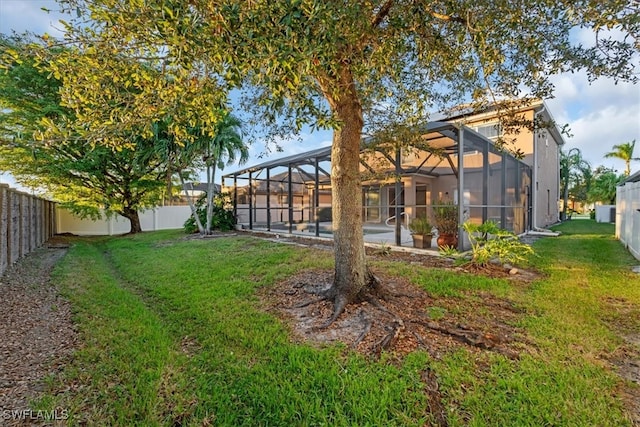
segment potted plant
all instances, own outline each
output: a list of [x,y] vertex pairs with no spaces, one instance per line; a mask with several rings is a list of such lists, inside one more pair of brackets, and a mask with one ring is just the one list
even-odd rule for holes
[[458,208],[452,201],[438,201],[433,207],[434,218],[436,227],[439,233],[437,241],[438,247],[457,247],[458,241],[458,231],[459,227]]
[[431,248],[431,241],[433,236],[432,231],[432,226],[426,216],[420,216],[422,217],[417,217],[412,220],[409,225],[409,228],[412,234],[414,247],[424,249]]

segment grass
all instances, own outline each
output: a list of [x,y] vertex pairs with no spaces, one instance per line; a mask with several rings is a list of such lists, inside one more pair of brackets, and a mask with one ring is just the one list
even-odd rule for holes
[[[386,262],[378,263],[390,274],[403,275],[436,296],[473,298],[473,291],[480,290],[513,299],[527,311],[520,324],[527,332],[534,350],[515,361],[496,354],[460,350],[435,360],[423,353],[414,353],[400,362],[389,354],[374,362],[339,345],[317,348],[292,342],[283,323],[262,310],[255,291],[305,269],[331,268],[333,260],[329,251],[306,249],[244,237],[187,240],[178,232],[158,232],[118,238],[78,239],[53,275],[72,304],[82,343],[73,361],[59,377],[49,379],[50,392],[37,403],[43,409],[62,407],[70,410],[70,424],[109,425],[350,425],[428,425],[434,422],[420,375],[429,367],[439,379],[449,425],[631,425],[616,395],[621,383],[601,359],[622,343],[610,325],[622,316],[610,303],[610,299],[623,300],[640,311],[640,285],[628,268],[635,262],[612,236],[613,228],[590,221],[574,221],[561,225],[562,238],[540,240],[535,247],[540,256],[533,261],[547,276],[528,287],[514,287],[507,281]],[[436,306],[428,308],[437,317],[440,312]]]

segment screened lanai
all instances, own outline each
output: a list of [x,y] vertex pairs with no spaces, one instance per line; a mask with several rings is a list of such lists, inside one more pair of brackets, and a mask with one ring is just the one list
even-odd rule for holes
[[[433,219],[433,209],[445,203],[453,203],[458,206],[458,220],[460,224],[468,220],[477,223],[494,220],[503,228],[519,234],[531,229],[531,168],[507,152],[497,149],[492,141],[467,127],[447,122],[429,122],[415,142],[374,143],[364,140],[361,152],[362,207],[365,241],[406,246],[412,246],[408,225],[411,219],[421,216]],[[330,166],[331,146],[258,164],[223,176],[223,190],[231,193],[237,222],[245,229],[306,235],[330,236],[332,232]],[[467,249],[469,244],[463,235],[458,244],[459,249]]]

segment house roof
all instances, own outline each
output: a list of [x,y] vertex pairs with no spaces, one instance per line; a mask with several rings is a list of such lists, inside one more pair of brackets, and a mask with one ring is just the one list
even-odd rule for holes
[[[207,183],[199,182],[190,182],[186,183],[187,187],[187,191],[194,191],[207,192],[208,188],[208,184]],[[219,192],[221,188],[219,184],[214,184],[215,192]],[[183,187],[180,191],[184,191]]]
[[[514,111],[519,113],[529,110],[533,110],[536,114],[540,114],[544,116],[544,122],[550,125],[545,129],[551,133],[558,145],[563,146],[565,142],[557,123],[544,101],[540,99],[529,99],[521,100]],[[453,110],[449,116],[442,115],[439,120],[447,121],[460,122],[464,123],[464,119],[468,118],[476,121],[479,119],[495,117],[497,110],[497,106],[490,105],[479,111],[474,109],[468,105],[462,105]]]
[[[447,122],[434,121],[428,123],[421,131],[423,134],[423,141],[428,143],[429,148],[441,151],[444,155],[451,155],[457,153],[457,147],[459,143],[459,130],[464,128],[465,141],[483,144],[488,143],[493,144],[491,141],[468,127],[458,124]],[[265,162],[224,175],[223,178],[235,177],[268,169],[279,167],[298,167],[304,165],[315,165],[316,162],[330,161],[331,153],[331,146],[321,148]],[[371,139],[364,139],[362,146],[363,150],[367,148],[367,144]],[[322,173],[324,178],[328,178],[328,173]]]
[[[269,177],[269,192],[278,193],[287,192],[289,181],[289,173],[286,171]],[[299,171],[295,170],[291,170],[291,176],[292,194],[300,194],[304,192],[306,182],[310,181],[310,177],[305,175]],[[267,178],[257,179],[258,182],[254,190],[257,193],[267,193]]]

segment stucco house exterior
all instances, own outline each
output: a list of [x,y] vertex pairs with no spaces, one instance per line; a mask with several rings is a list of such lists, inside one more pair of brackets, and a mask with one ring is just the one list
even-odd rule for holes
[[[531,229],[543,228],[555,223],[559,220],[559,203],[562,197],[560,193],[560,151],[565,142],[559,129],[550,111],[544,102],[540,100],[535,100],[527,106],[519,108],[519,113],[524,121],[541,124],[543,128],[534,131],[525,127],[521,127],[518,132],[505,135],[505,139],[513,143],[513,148],[520,150],[523,156],[522,161],[532,168],[532,224]],[[454,116],[445,120],[461,123],[475,130],[495,142],[500,133],[496,128],[500,123],[495,111],[488,110],[482,113]]]
[[[497,221],[503,227],[519,234],[548,226],[558,221],[560,147],[565,143],[544,102],[534,101],[516,113],[524,122],[548,123],[547,128],[534,130],[524,125],[505,133],[497,112],[492,109],[472,114],[462,112],[425,124],[411,141],[363,141],[361,155],[362,196],[365,231],[397,229],[396,245],[403,244],[400,235],[411,219],[420,216],[431,217],[433,208],[444,202],[451,202],[463,208],[458,210],[460,223],[469,220],[479,223],[489,220]],[[223,176],[223,191],[231,191],[238,222],[251,229],[313,232],[317,235],[331,229],[330,147],[323,148],[251,166]],[[500,139],[506,141],[510,149],[519,152],[518,156],[497,148],[495,142]]]

